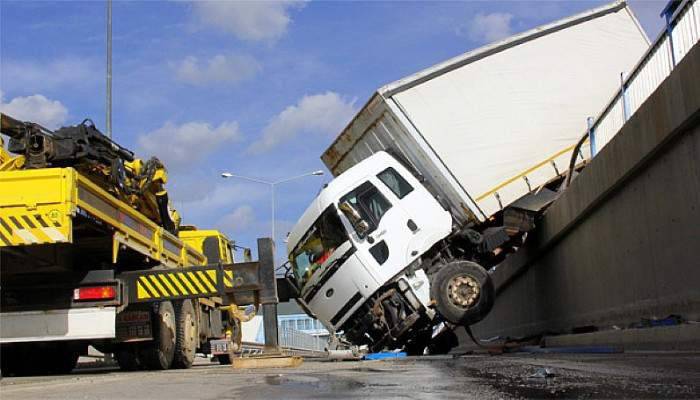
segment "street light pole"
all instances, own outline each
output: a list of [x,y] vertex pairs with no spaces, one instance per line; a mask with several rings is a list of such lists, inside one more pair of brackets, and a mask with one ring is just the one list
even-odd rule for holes
[[272,235],[271,237],[274,244],[275,238],[275,183],[270,184],[271,192],[271,229]]
[[248,177],[227,172],[220,173],[224,179],[231,178],[237,178],[257,183],[265,184],[270,186],[271,196],[271,237],[274,242],[275,238],[275,188],[276,185],[309,176],[320,176],[324,175],[324,171],[319,170],[310,172],[274,181],[268,181],[260,179]]
[[106,132],[108,137],[112,140],[112,0],[107,0],[106,33],[106,90]]

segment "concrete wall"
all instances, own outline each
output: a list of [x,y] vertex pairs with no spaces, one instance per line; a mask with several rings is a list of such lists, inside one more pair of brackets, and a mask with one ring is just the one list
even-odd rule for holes
[[[624,325],[648,317],[677,314],[690,318],[700,318],[700,45],[696,45],[672,74],[631,118],[620,132],[573,182],[571,187],[551,206],[528,245],[497,268],[493,278],[501,291],[493,311],[485,320],[473,327],[477,337],[489,337],[498,335],[515,337],[546,332],[569,332],[574,327]],[[503,280],[508,270],[528,266],[523,275],[509,283]]]

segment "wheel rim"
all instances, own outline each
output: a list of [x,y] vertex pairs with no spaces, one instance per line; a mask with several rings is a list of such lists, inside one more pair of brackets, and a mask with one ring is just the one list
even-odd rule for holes
[[475,305],[479,298],[481,291],[478,281],[469,275],[459,275],[449,280],[447,286],[447,293],[450,300],[455,306],[466,309]]
[[162,315],[163,315],[162,320],[167,332],[164,338],[161,334],[164,340],[163,349],[167,351],[174,347],[175,343],[175,332],[176,332],[174,315],[169,311],[164,311]]
[[197,335],[197,330],[196,323],[192,315],[188,313],[185,318],[185,328],[187,348],[193,352],[195,348],[195,342]]

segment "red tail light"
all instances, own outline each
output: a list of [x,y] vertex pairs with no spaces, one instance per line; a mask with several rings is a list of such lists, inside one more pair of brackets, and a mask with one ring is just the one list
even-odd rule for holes
[[76,288],[74,291],[74,300],[80,301],[97,300],[110,300],[116,298],[116,290],[114,286],[96,286],[94,287],[86,287]]

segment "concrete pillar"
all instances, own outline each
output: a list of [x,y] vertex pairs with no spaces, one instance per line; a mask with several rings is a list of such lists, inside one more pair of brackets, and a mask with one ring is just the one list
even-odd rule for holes
[[268,238],[262,238],[257,240],[260,267],[259,270],[259,280],[261,284],[260,297],[260,303],[262,306],[264,331],[265,335],[265,352],[274,352],[279,351],[279,338],[277,316],[277,310],[278,298],[275,273],[274,256],[274,243],[272,239]]

